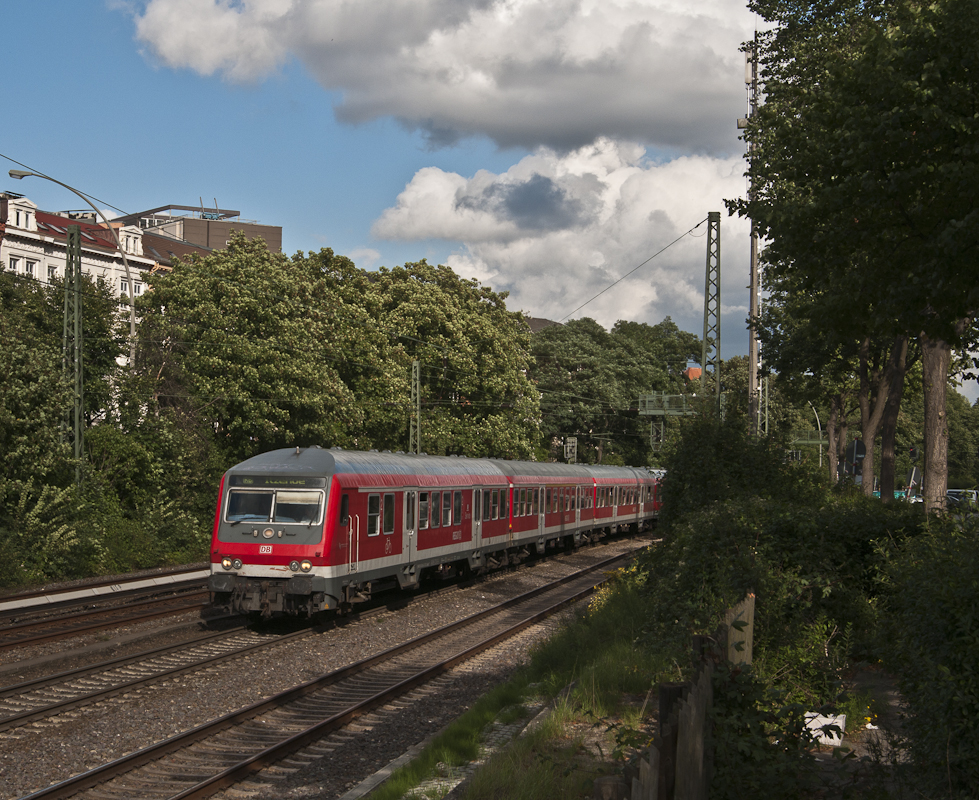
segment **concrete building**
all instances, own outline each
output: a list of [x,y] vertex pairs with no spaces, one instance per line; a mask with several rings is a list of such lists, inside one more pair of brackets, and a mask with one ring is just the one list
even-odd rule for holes
[[179,205],[167,205],[116,219],[122,224],[138,226],[141,230],[161,237],[165,237],[212,250],[224,249],[227,245],[232,232],[240,232],[248,239],[262,238],[271,252],[280,252],[282,247],[282,230],[280,226],[265,225],[253,220],[241,219],[239,211],[218,208],[210,209]]

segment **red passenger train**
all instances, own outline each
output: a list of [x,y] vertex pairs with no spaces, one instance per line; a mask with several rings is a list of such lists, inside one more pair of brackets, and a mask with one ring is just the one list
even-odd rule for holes
[[322,610],[344,608],[388,587],[415,588],[423,577],[493,569],[551,547],[570,547],[620,529],[639,530],[657,518],[659,478],[642,469],[355,451],[314,447],[278,450],[253,457],[229,469],[222,479],[212,539],[209,585],[214,604],[234,611],[307,616]]

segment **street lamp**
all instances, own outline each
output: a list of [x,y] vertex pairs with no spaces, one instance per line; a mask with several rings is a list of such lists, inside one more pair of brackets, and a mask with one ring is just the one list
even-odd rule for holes
[[819,417],[817,412],[814,406],[811,401],[807,401],[814,412],[816,419],[819,436],[819,463],[820,469],[822,466],[822,431]]
[[66,184],[43,174],[29,171],[12,169],[8,173],[10,177],[18,180],[28,177],[38,177],[54,183],[72,192],[89,205],[98,216],[102,219],[112,236],[122,259],[127,280],[128,300],[130,307],[130,367],[135,369],[135,352],[136,328],[134,298],[134,287],[127,258],[117,233],[101,210],[96,207],[85,194]]

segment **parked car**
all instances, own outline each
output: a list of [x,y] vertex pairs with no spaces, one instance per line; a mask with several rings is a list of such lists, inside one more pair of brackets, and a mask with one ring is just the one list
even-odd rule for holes
[[949,489],[946,493],[946,507],[950,510],[971,510],[975,511],[979,510],[979,491],[970,489]]

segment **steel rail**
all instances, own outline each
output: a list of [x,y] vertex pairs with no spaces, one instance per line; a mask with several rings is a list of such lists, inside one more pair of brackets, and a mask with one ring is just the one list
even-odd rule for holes
[[[369,668],[536,597],[589,574],[604,570],[633,557],[634,553],[626,553],[605,560],[565,577],[377,654],[234,712],[131,754],[28,795],[24,800],[37,800],[69,797],[139,768],[245,722],[266,712],[276,709],[355,675]],[[438,675],[467,659],[590,593],[606,578],[601,577],[583,589],[458,653],[361,701],[315,725],[251,756],[192,787],[186,788],[171,796],[172,800],[207,796],[234,783],[268,763],[273,763],[348,721]]]
[[[54,703],[29,709],[0,719],[0,732],[116,696],[187,673],[205,669],[229,659],[253,652],[289,643],[305,637],[350,624],[383,613],[403,609],[421,600],[452,593],[475,584],[472,580],[448,586],[439,587],[419,595],[399,598],[317,624],[305,629],[285,634],[274,640],[241,647],[224,654],[213,656],[108,687],[92,691]],[[13,698],[51,686],[60,685],[90,675],[98,675],[132,664],[138,664],[239,634],[243,631],[248,630],[248,626],[238,626],[223,631],[207,634],[182,643],[160,647],[0,688],[0,699]]]
[[[125,606],[113,607],[27,623],[21,625],[0,629],[0,639],[35,628],[52,627],[59,624],[69,624],[67,628],[31,636],[24,636],[6,641],[0,640],[0,650],[4,650],[32,645],[113,627],[133,624],[161,617],[179,614],[206,606],[209,592],[198,592],[191,595],[182,597],[151,600]],[[178,604],[169,608],[139,614],[135,616],[119,616],[135,609],[148,606],[158,606],[168,602]],[[72,625],[76,621],[99,617],[107,617],[114,614],[115,619],[105,619],[101,622],[95,622],[84,625]]]

